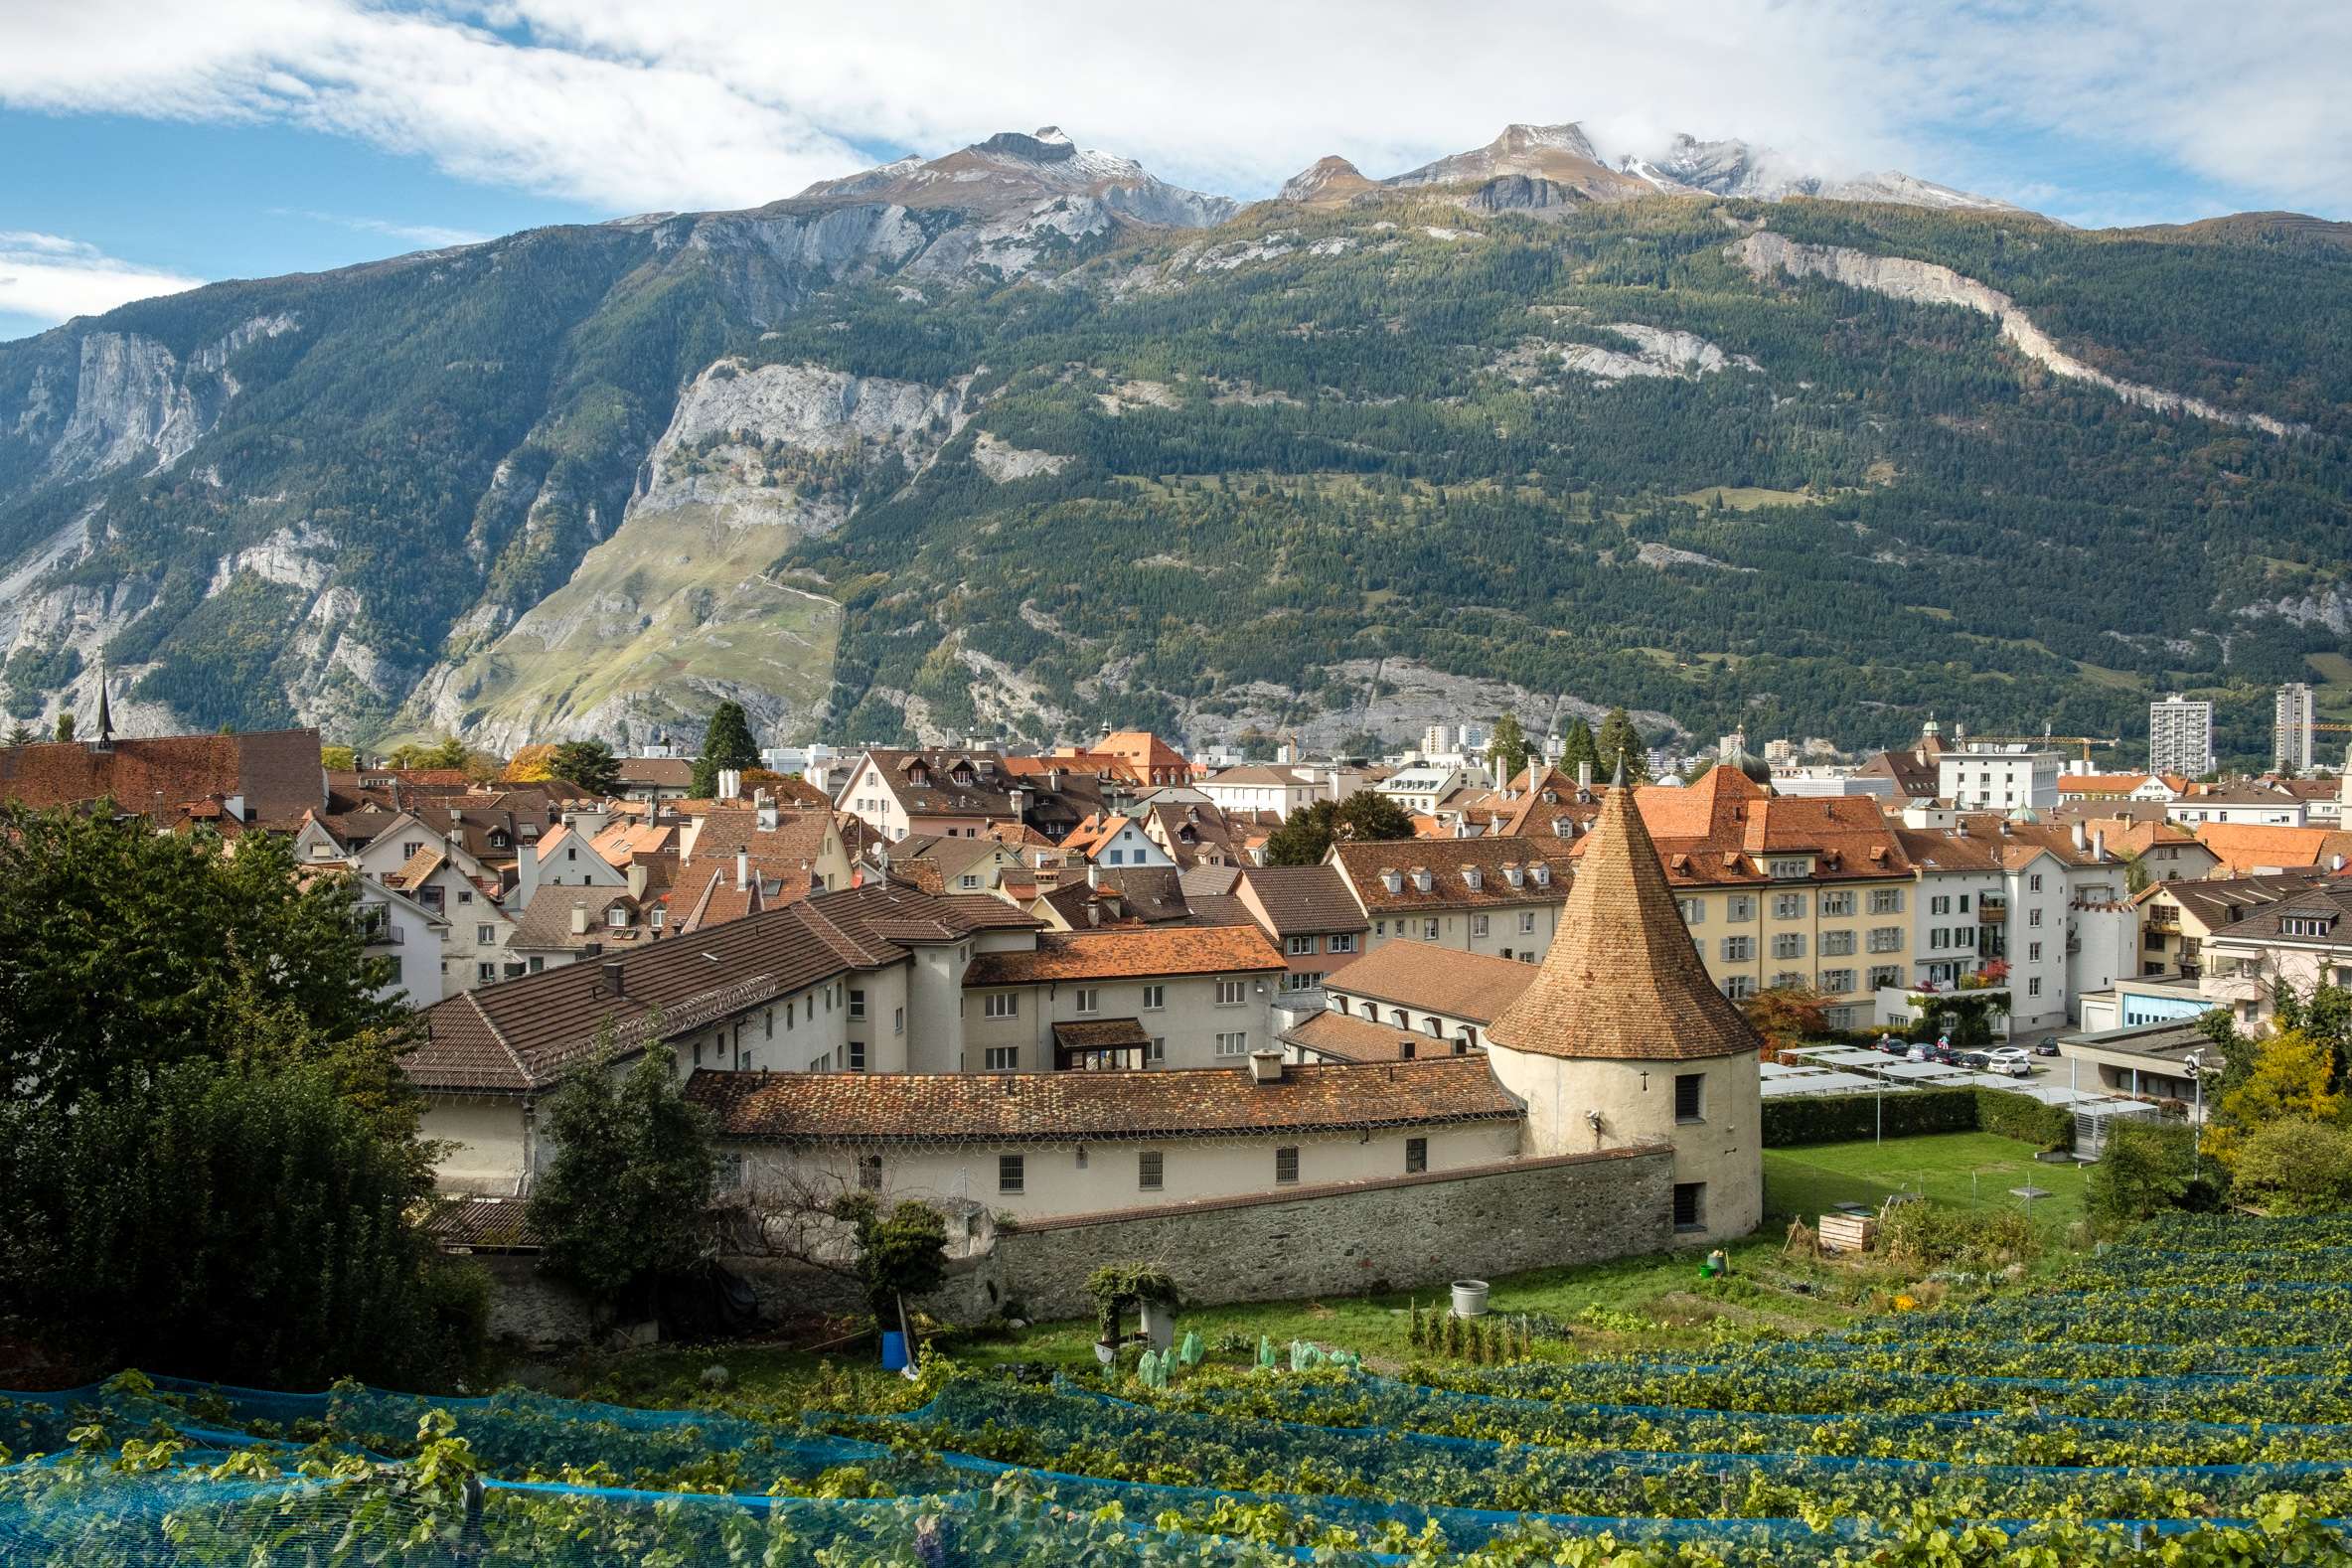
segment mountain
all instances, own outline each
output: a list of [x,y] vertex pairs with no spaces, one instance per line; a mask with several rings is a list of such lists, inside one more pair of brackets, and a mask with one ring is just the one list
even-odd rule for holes
[[742,700],[767,735],[1074,737],[1102,723],[1163,725],[1200,739],[1286,729],[1323,744],[1514,706],[1533,723],[1624,702],[1660,726],[1899,740],[1932,708],[1981,730],[2124,733],[2162,690],[2211,693],[2231,737],[2258,746],[2269,683],[2343,668],[2352,608],[2342,546],[2352,475],[2352,253],[2316,221],[2275,214],[2167,232],[2079,233],[2012,210],[1713,194],[1683,176],[1769,189],[1764,157],[1684,159],[1667,192],[1559,126],[1510,128],[1489,146],[1379,184],[1327,159],[1278,200],[1237,209],[1045,130],[889,165],[756,209],[550,229],[315,275],[217,284],[0,345],[0,704],[28,721],[93,707],[101,653],[126,729],[312,722],[359,741],[456,729],[485,744],[694,728],[722,696]]
[[1703,141],[1681,133],[1654,159],[1629,155],[1620,160],[1620,169],[1658,190],[1676,194],[1705,193],[1725,197],[1778,201],[1798,196],[1828,200],[1890,204],[1952,210],[2019,212],[2012,204],[1922,180],[1896,170],[1840,178],[1831,177],[1772,149],[1755,147],[1736,139]]
[[1374,192],[1379,188],[1346,159],[1329,155],[1285,182],[1277,197],[1279,201],[1304,204],[1343,201]]

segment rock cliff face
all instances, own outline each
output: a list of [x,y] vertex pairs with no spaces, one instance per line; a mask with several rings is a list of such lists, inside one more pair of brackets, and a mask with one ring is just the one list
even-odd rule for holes
[[795,540],[837,529],[877,493],[884,496],[924,470],[971,416],[966,378],[944,387],[852,375],[813,364],[754,366],[730,357],[707,368],[694,380],[643,466],[641,485],[611,537],[588,550],[565,582],[477,649],[480,627],[453,636],[449,662],[419,686],[402,720],[411,728],[465,733],[502,750],[550,734],[642,734],[690,726],[719,699],[740,701],[764,730],[785,734],[805,728],[826,690],[840,613],[832,600],[769,570]]
[[1877,255],[1847,247],[1803,244],[1768,231],[1756,231],[1734,243],[1729,250],[1759,277],[1778,271],[1797,277],[1815,276],[1848,286],[1905,300],[1960,306],[1996,320],[2003,337],[2028,358],[2061,378],[2101,386],[2125,401],[2161,412],[2176,412],[2281,437],[2306,432],[2308,427],[2261,413],[2226,410],[2206,400],[2111,377],[2064,351],[2006,294],[1945,266],[1906,258]]
[[170,468],[215,425],[225,404],[241,389],[228,368],[231,358],[254,341],[298,330],[293,317],[277,315],[250,319],[196,353],[184,367],[160,341],[135,333],[93,330],[79,337],[78,363],[69,376],[43,366],[13,422],[19,435],[47,449],[41,477],[50,482],[83,481],[127,467]]

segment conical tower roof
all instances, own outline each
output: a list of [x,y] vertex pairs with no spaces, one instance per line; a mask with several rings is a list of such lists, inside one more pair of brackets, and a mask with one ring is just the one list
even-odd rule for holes
[[1496,1046],[1529,1054],[1585,1059],[1687,1060],[1757,1053],[1762,1041],[1751,1024],[1710,980],[1685,926],[1632,789],[1621,783],[1610,790],[1579,864],[1557,935],[1532,984],[1490,1025],[1490,1041]]

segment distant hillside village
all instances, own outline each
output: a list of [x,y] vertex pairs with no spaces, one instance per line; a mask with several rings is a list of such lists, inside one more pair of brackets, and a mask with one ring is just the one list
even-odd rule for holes
[[[120,736],[102,710],[93,737],[0,747],[0,799],[146,818],[159,833],[285,840],[298,878],[351,877],[368,946],[416,1023],[400,1065],[420,1093],[459,1243],[529,1250],[519,1211],[552,1155],[541,1111],[580,1063],[665,1053],[716,1130],[729,1193],[747,1205],[813,1187],[919,1198],[960,1219],[967,1245],[985,1251],[998,1227],[1059,1237],[1057,1259],[1119,1256],[1148,1222],[1159,1244],[1210,1247],[1189,1220],[1269,1203],[1328,1202],[1346,1225],[1388,1230],[1396,1191],[1469,1231],[1442,1243],[1412,1225],[1348,1263],[1394,1281],[1537,1265],[1744,1235],[1762,1214],[1762,1106],[1781,1097],[1995,1084],[2089,1116],[2150,1114],[2196,1099],[2196,1020],[2218,1008],[2258,1032],[2279,988],[2352,980],[2352,779],[2095,773],[2051,744],[1948,738],[1932,720],[1911,747],[1841,765],[1751,755],[1737,734],[1687,772],[1661,775],[1623,720],[1529,742],[1515,725],[1434,727],[1415,751],[1389,759],[1202,757],[1141,730],[1041,752],[886,747],[690,758],[665,742],[635,756],[535,756],[396,766],[324,753],[317,731]],[[1552,1225],[1493,1225],[1494,1184]]]

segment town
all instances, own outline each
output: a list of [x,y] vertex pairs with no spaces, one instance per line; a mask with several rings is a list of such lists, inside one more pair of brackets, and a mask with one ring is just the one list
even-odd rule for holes
[[0,1568],[2352,1568],[2352,161],[2332,126],[2352,71],[2352,17],[2317,6],[1923,6],[987,7],[331,0],[187,8],[113,0],[0,10]]

